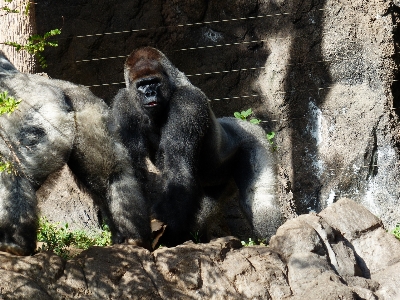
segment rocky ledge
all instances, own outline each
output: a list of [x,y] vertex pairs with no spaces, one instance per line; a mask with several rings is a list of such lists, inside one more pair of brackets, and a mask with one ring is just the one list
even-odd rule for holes
[[152,253],[144,249],[127,245],[117,245],[110,247],[94,247],[67,261],[51,253],[40,253],[30,257],[20,257],[0,252],[0,299],[225,299],[400,299],[399,277],[400,263],[400,242],[385,231],[380,220],[363,207],[348,199],[342,199],[320,213],[304,215],[288,221],[278,229],[277,234],[272,238],[268,247],[260,246],[242,247],[240,241],[233,237],[218,238],[207,244],[195,244],[191,242],[172,248],[161,248]]

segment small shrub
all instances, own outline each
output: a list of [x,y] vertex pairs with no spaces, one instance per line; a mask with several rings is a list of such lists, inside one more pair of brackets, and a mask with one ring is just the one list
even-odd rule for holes
[[103,225],[101,233],[89,234],[82,230],[71,231],[68,227],[68,223],[61,227],[60,223],[50,223],[46,218],[42,217],[39,221],[39,227],[37,236],[37,240],[44,244],[37,250],[42,251],[51,251],[65,259],[69,259],[71,257],[70,250],[72,248],[85,250],[92,246],[104,246],[111,245],[111,233],[107,225]]
[[[0,116],[4,114],[8,114],[9,115],[17,109],[19,104],[22,100],[17,100],[13,97],[9,96],[7,91],[4,91],[0,93]],[[4,159],[4,157],[0,155],[0,172],[15,173],[15,169],[13,167],[12,163]],[[7,143],[6,140],[0,132],[0,138]]]
[[271,149],[273,152],[277,150],[278,148],[274,142],[273,140],[276,134],[276,133],[272,131],[272,132],[267,133],[266,136],[269,143],[270,143]]
[[[6,5],[2,7],[0,7],[0,10],[2,10],[8,13],[19,13],[19,10],[15,9],[12,9],[10,8]],[[6,4],[10,4],[14,1],[12,0],[4,0],[4,3]],[[29,7],[29,3],[27,6]]]
[[400,223],[397,223],[396,226],[391,232],[399,241],[400,239]]
[[197,231],[193,233],[191,231],[190,234],[193,238],[192,241],[197,244],[201,242],[201,233],[200,235],[199,231]]
[[4,44],[14,47],[18,51],[24,50],[33,55],[36,56],[42,68],[46,68],[47,64],[45,59],[42,53],[45,49],[45,47],[58,47],[58,41],[49,41],[49,38],[53,37],[62,33],[60,29],[53,29],[43,35],[43,36],[36,34],[29,37],[25,45],[20,44],[15,42],[5,42]]
[[14,173],[15,173],[15,169],[14,171],[12,163],[9,162],[4,160],[2,156],[0,156],[0,173],[5,172],[9,174]]
[[254,118],[247,120],[248,117],[253,114],[252,110],[250,107],[248,110],[240,112],[235,112],[234,115],[237,118],[246,121],[248,121],[253,124],[258,124],[262,121],[261,120]]
[[4,91],[0,93],[0,115],[7,114],[9,115],[17,109],[18,105],[21,101],[22,100],[16,100],[14,97],[8,96],[8,92],[6,91]]
[[241,244],[245,247],[250,246],[260,245],[261,246],[267,246],[266,242],[265,244],[265,239],[259,239],[256,241],[251,238],[249,238],[248,242],[242,241],[241,240]]

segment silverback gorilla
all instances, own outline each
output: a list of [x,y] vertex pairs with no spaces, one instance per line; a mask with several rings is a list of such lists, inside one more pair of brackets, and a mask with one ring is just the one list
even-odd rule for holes
[[36,247],[36,233],[38,224],[36,191],[50,174],[58,170],[67,163],[76,176],[87,188],[109,221],[114,243],[127,242],[146,246],[150,239],[149,216],[143,197],[137,186],[128,154],[122,145],[115,143],[107,129],[109,109],[101,99],[95,97],[88,89],[66,82],[45,78],[41,76],[19,73],[0,50],[0,92],[7,91],[9,95],[22,100],[17,110],[9,116],[5,115],[0,116],[0,154],[2,159],[13,163],[15,172],[10,174],[4,172],[0,174],[0,250],[20,255],[32,254]]
[[[163,222],[167,225],[162,242],[167,245],[175,245],[190,238],[189,234],[204,229],[209,214],[228,196],[229,184],[233,178],[239,190],[241,207],[253,225],[255,236],[268,240],[282,223],[280,207],[275,195],[275,182],[276,178],[274,161],[263,130],[258,126],[233,118],[216,119],[203,92],[191,84],[185,75],[172,65],[163,53],[154,48],[146,47],[132,52],[126,61],[124,69],[126,88],[120,90],[113,102],[110,129],[128,150],[135,170],[136,176],[145,194],[147,189],[159,189],[158,195],[152,204],[151,211],[152,217]],[[160,172],[160,182],[147,188],[147,158],[151,161]]]

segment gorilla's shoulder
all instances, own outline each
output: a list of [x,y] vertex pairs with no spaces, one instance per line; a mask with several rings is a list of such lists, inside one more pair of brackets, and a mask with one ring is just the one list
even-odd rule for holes
[[88,87],[69,82],[70,81],[56,80],[52,80],[53,84],[61,89],[65,95],[70,100],[75,111],[80,111],[87,107],[96,106],[96,109],[108,110],[108,107],[105,102],[100,98],[96,96],[92,93]]
[[128,97],[128,90],[126,88],[122,88],[120,89],[119,89],[117,93],[114,97],[112,101],[112,103],[116,102],[117,101],[122,101],[123,99]]
[[257,139],[261,141],[266,145],[267,141],[264,131],[260,125],[256,125],[246,121],[232,117],[223,117],[217,119],[220,124],[226,131],[233,132],[238,136],[245,139],[252,137],[257,137]]

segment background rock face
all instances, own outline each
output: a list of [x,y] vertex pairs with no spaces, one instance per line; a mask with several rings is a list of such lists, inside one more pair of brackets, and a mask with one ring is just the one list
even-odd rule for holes
[[[124,58],[134,49],[141,46],[154,46],[163,51],[178,68],[187,74],[192,82],[206,93],[217,116],[232,116],[235,111],[252,108],[266,130],[275,131],[280,182],[277,188],[285,214],[288,218],[311,211],[319,211],[343,196],[348,196],[367,207],[390,228],[400,220],[399,200],[398,119],[399,91],[397,70],[398,54],[398,30],[395,26],[400,9],[387,1],[337,0],[283,0],[267,1],[255,0],[207,1],[203,0],[143,1],[98,1],[89,0],[69,1],[55,0],[51,1],[38,1],[36,8],[37,32],[42,33],[54,28],[62,28],[59,47],[46,52],[49,66],[45,71],[52,77],[63,79],[90,86],[93,92],[109,101],[122,86]],[[229,216],[236,222],[242,218],[237,213]]]
[[269,247],[257,246],[241,248],[240,242],[232,237],[216,239],[207,244],[195,244],[191,242],[172,248],[161,248],[152,253],[144,249],[126,245],[117,245],[110,247],[94,247],[66,262],[57,256],[49,253],[40,253],[30,257],[18,257],[0,252],[0,297],[6,299],[294,299],[400,299],[400,292],[398,288],[398,271],[400,267],[400,242],[382,228],[382,222],[362,206],[348,199],[342,199],[320,213],[304,215],[288,221],[278,229],[277,234],[272,237]]

